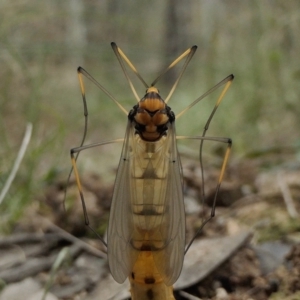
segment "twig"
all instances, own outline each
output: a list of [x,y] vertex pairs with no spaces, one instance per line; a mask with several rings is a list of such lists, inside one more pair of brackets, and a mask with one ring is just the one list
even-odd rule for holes
[[107,259],[107,255],[101,251],[92,246],[88,244],[76,237],[72,235],[58,226],[53,223],[49,220],[39,215],[38,215],[43,221],[47,222],[49,226],[50,226],[55,230],[59,232],[65,239],[74,243],[75,244],[76,244],[86,251],[96,256]]
[[[49,270],[53,265],[57,258],[57,253],[56,253],[46,257],[28,258],[25,263],[6,270],[0,271],[0,278],[7,283],[20,281],[27,277],[33,276],[41,272]],[[69,249],[72,258],[76,258],[83,249],[78,244],[73,244]]]
[[298,218],[299,216],[299,215],[295,207],[293,199],[291,195],[290,190],[282,174],[282,172],[278,172],[277,177],[277,181],[283,197],[287,210],[291,218]]
[[63,239],[63,237],[58,233],[49,233],[51,234],[37,233],[30,232],[28,233],[21,233],[15,234],[8,236],[0,236],[0,247],[4,247],[8,246],[12,244],[22,244],[27,243],[25,244],[36,243],[40,243],[46,240],[49,241],[49,240],[53,240],[55,241],[59,239]]
[[0,206],[10,187],[12,182],[14,179],[16,175],[21,162],[25,153],[31,137],[32,129],[32,124],[30,123],[28,123],[26,127],[26,129],[22,143],[16,159],[14,165],[8,178],[1,192],[0,197]]
[[180,291],[179,293],[180,295],[185,297],[186,298],[190,300],[201,300],[201,298],[199,298],[188,293],[184,291]]

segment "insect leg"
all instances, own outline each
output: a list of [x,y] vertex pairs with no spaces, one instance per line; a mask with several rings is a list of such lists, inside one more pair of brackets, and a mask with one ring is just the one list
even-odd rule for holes
[[[165,100],[166,104],[168,102],[175,90],[186,68],[193,56],[197,49],[197,46],[193,46],[187,50],[176,59],[151,83],[151,86],[154,86],[163,75],[172,68],[180,62],[183,58],[187,57],[178,77],[171,90]],[[144,85],[147,89],[149,86],[145,81],[137,70],[128,58],[120,48],[112,41],[111,45],[118,60],[132,91],[136,98],[139,103],[140,99],[129,77],[123,62],[124,60],[130,68],[136,75]]]
[[[202,203],[206,202],[205,201],[204,177],[203,161],[202,157],[203,147],[204,140],[206,140],[205,136],[207,131],[209,128],[210,123],[215,113],[224,97],[232,82],[234,78],[234,77],[233,73],[225,78],[209,90],[194,101],[178,114],[177,113],[176,120],[180,117],[188,110],[200,101],[220,87],[224,85],[225,85],[222,90],[208,119],[204,127],[200,144],[199,153],[199,158],[201,170],[202,184]],[[231,139],[229,143],[228,141],[228,147],[226,153],[229,151],[230,153],[231,143],[232,145]],[[225,159],[225,163],[227,163],[229,153],[227,153]],[[225,169],[225,165],[224,167],[223,174],[221,171],[221,175],[220,179],[222,180]],[[216,198],[219,188],[217,188],[217,192],[214,201],[215,203],[216,199]],[[214,209],[213,207],[212,213],[214,214]],[[202,227],[200,230],[201,231]]]
[[173,94],[180,80],[188,65],[191,60],[197,49],[197,46],[193,46],[187,50],[181,55],[172,63],[170,64],[168,68],[167,67],[152,84],[152,86],[159,80],[161,76],[165,74],[168,70],[172,68],[180,61],[186,56],[188,56],[187,57],[175,82],[168,95],[165,100],[165,101],[167,104]]
[[119,103],[111,93],[107,90],[90,74],[83,68],[82,67],[78,67],[77,71],[78,73],[80,84],[81,89],[82,93],[82,96],[84,96],[83,100],[86,106],[85,94],[84,91],[84,86],[82,76],[83,75],[96,85],[99,89],[109,97],[126,115],[128,115],[128,111]]
[[[224,79],[223,82],[225,81],[225,85],[208,119],[206,123],[203,131],[202,136],[205,137],[211,121],[215,113],[224,97],[232,82],[234,78],[234,75],[230,75]],[[202,198],[203,204],[205,201],[205,194],[204,177],[203,160],[202,156],[204,139],[202,139],[200,143],[199,155],[199,159],[201,168],[202,186]],[[230,153],[230,151],[232,143],[231,139],[229,143],[228,141],[228,145],[225,158],[224,157],[225,163],[227,163],[229,153],[227,154],[228,150]],[[218,186],[216,193],[215,199],[214,200],[214,204],[215,204],[217,194],[220,186]],[[222,168],[223,172],[223,173],[221,173],[222,177],[219,179],[222,179],[225,169]],[[214,215],[214,205],[212,210],[212,211]]]
[[[203,222],[201,226],[197,231],[194,236],[188,244],[185,250],[185,254],[186,254],[192,243],[202,230],[205,225],[215,216],[215,208],[217,196],[220,189],[221,183],[223,179],[225,171],[228,161],[231,150],[232,145],[232,141],[230,138],[216,137],[212,137],[196,136],[192,137],[186,136],[177,136],[177,139],[191,139],[200,140],[202,144],[204,140],[210,141],[214,141],[224,143],[228,144],[227,145],[226,151],[223,160],[220,173],[217,184],[210,216],[205,220]],[[202,176],[202,183],[203,185],[204,184],[204,180]],[[202,190],[204,189],[202,185]],[[203,202],[204,198],[202,198]],[[201,170],[202,172],[202,167]]]
[[[85,89],[82,77],[80,72],[79,71],[79,67],[77,71],[79,81],[82,98],[84,111],[84,117],[85,121],[84,130],[83,136],[81,141],[80,146],[83,146],[86,136],[87,132],[88,122],[88,112],[86,99],[85,94]],[[65,203],[67,192],[67,188],[69,184],[70,180],[73,170],[73,165],[71,169],[70,169],[64,193],[63,204],[63,208],[66,212]],[[75,163],[77,160],[80,152],[77,152],[76,156],[74,157]]]
[[90,224],[88,216],[85,202],[81,183],[77,166],[76,161],[76,159],[81,151],[99,146],[100,146],[117,142],[122,142],[125,140],[121,139],[117,139],[115,140],[102,142],[73,148],[70,151],[71,160],[72,164],[72,170],[74,170],[74,174],[75,176],[76,182],[79,192],[82,205],[85,222],[85,225],[95,233],[99,238],[106,247],[108,245],[107,244],[103,239],[89,224]]
[[[84,110],[84,115],[85,121],[83,137],[79,147],[83,147],[84,143],[86,137],[88,125],[88,111],[86,98],[85,93],[85,88],[84,84],[83,77],[84,76],[90,80],[92,82],[99,88],[127,115],[128,115],[128,113],[126,109],[112,96],[110,92],[105,89],[97,80],[84,69],[82,67],[78,67],[77,71],[80,87],[82,98]],[[67,182],[64,194],[63,205],[65,211],[65,203],[67,191],[67,188],[73,171],[73,167],[72,167],[69,173],[67,180]],[[76,156],[75,157],[75,163],[77,160],[80,152],[77,152]]]
[[140,98],[139,98],[135,89],[129,77],[123,62],[123,60],[127,63],[130,68],[136,75],[144,85],[147,89],[149,86],[142,77],[134,66],[124,53],[116,44],[117,43],[112,42],[111,45],[114,52],[117,58],[125,76],[132,90],[132,91],[136,98],[139,103]]

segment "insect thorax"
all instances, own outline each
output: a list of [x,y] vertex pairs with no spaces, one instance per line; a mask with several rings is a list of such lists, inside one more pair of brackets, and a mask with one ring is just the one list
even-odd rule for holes
[[135,123],[136,134],[139,134],[142,139],[146,141],[155,141],[160,140],[161,136],[165,135],[168,129],[168,123],[173,122],[175,118],[174,114],[171,109],[160,96],[157,89],[151,86],[146,92],[145,96],[140,100],[138,104],[134,106],[128,116],[130,121]]

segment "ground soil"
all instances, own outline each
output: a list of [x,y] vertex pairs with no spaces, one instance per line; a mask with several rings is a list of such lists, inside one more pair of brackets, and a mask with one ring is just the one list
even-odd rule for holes
[[[235,250],[204,278],[189,286],[175,291],[176,299],[244,300],[285,299],[300,299],[300,165],[296,163],[293,155],[275,154],[247,157],[231,162],[219,192],[216,204],[216,215],[203,229],[197,239],[211,239],[233,235],[244,230],[250,231],[249,238],[236,246]],[[64,198],[65,178],[62,176],[47,186],[41,194],[36,196],[36,201],[24,212],[24,216],[15,228],[11,236],[1,238],[0,249],[6,263],[9,252],[16,251],[10,264],[0,262],[0,276],[4,282],[3,287],[20,282],[27,278],[32,278],[43,287],[49,284],[49,292],[58,299],[84,299],[94,292],[99,282],[104,280],[109,272],[105,257],[106,249],[92,231],[84,223],[81,203],[74,179],[70,179],[64,211],[62,204]],[[199,200],[202,192],[201,170],[191,158],[183,162],[186,204],[187,239],[192,238],[201,224],[202,217],[210,215],[214,199],[219,170],[218,165],[206,168],[204,178],[206,201],[204,207]],[[85,174],[82,181],[90,227],[101,235],[105,234],[114,184],[104,184],[102,178],[94,174]],[[65,246],[70,251],[54,271],[53,265]],[[35,266],[32,259],[40,259]],[[71,236],[77,236],[83,243]]]

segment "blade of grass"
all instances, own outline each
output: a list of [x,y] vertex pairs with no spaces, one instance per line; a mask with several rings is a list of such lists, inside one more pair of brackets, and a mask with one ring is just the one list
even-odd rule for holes
[[31,138],[32,130],[32,124],[28,123],[26,127],[26,128],[23,140],[21,146],[14,164],[10,174],[6,182],[5,183],[0,195],[0,205],[5,197],[16,175],[22,160],[25,154],[26,150]]
[[54,277],[57,273],[61,267],[64,262],[71,259],[70,251],[69,247],[64,247],[59,253],[51,269],[50,276],[49,280],[46,283],[43,296],[41,300],[45,300],[48,293],[54,281]]

